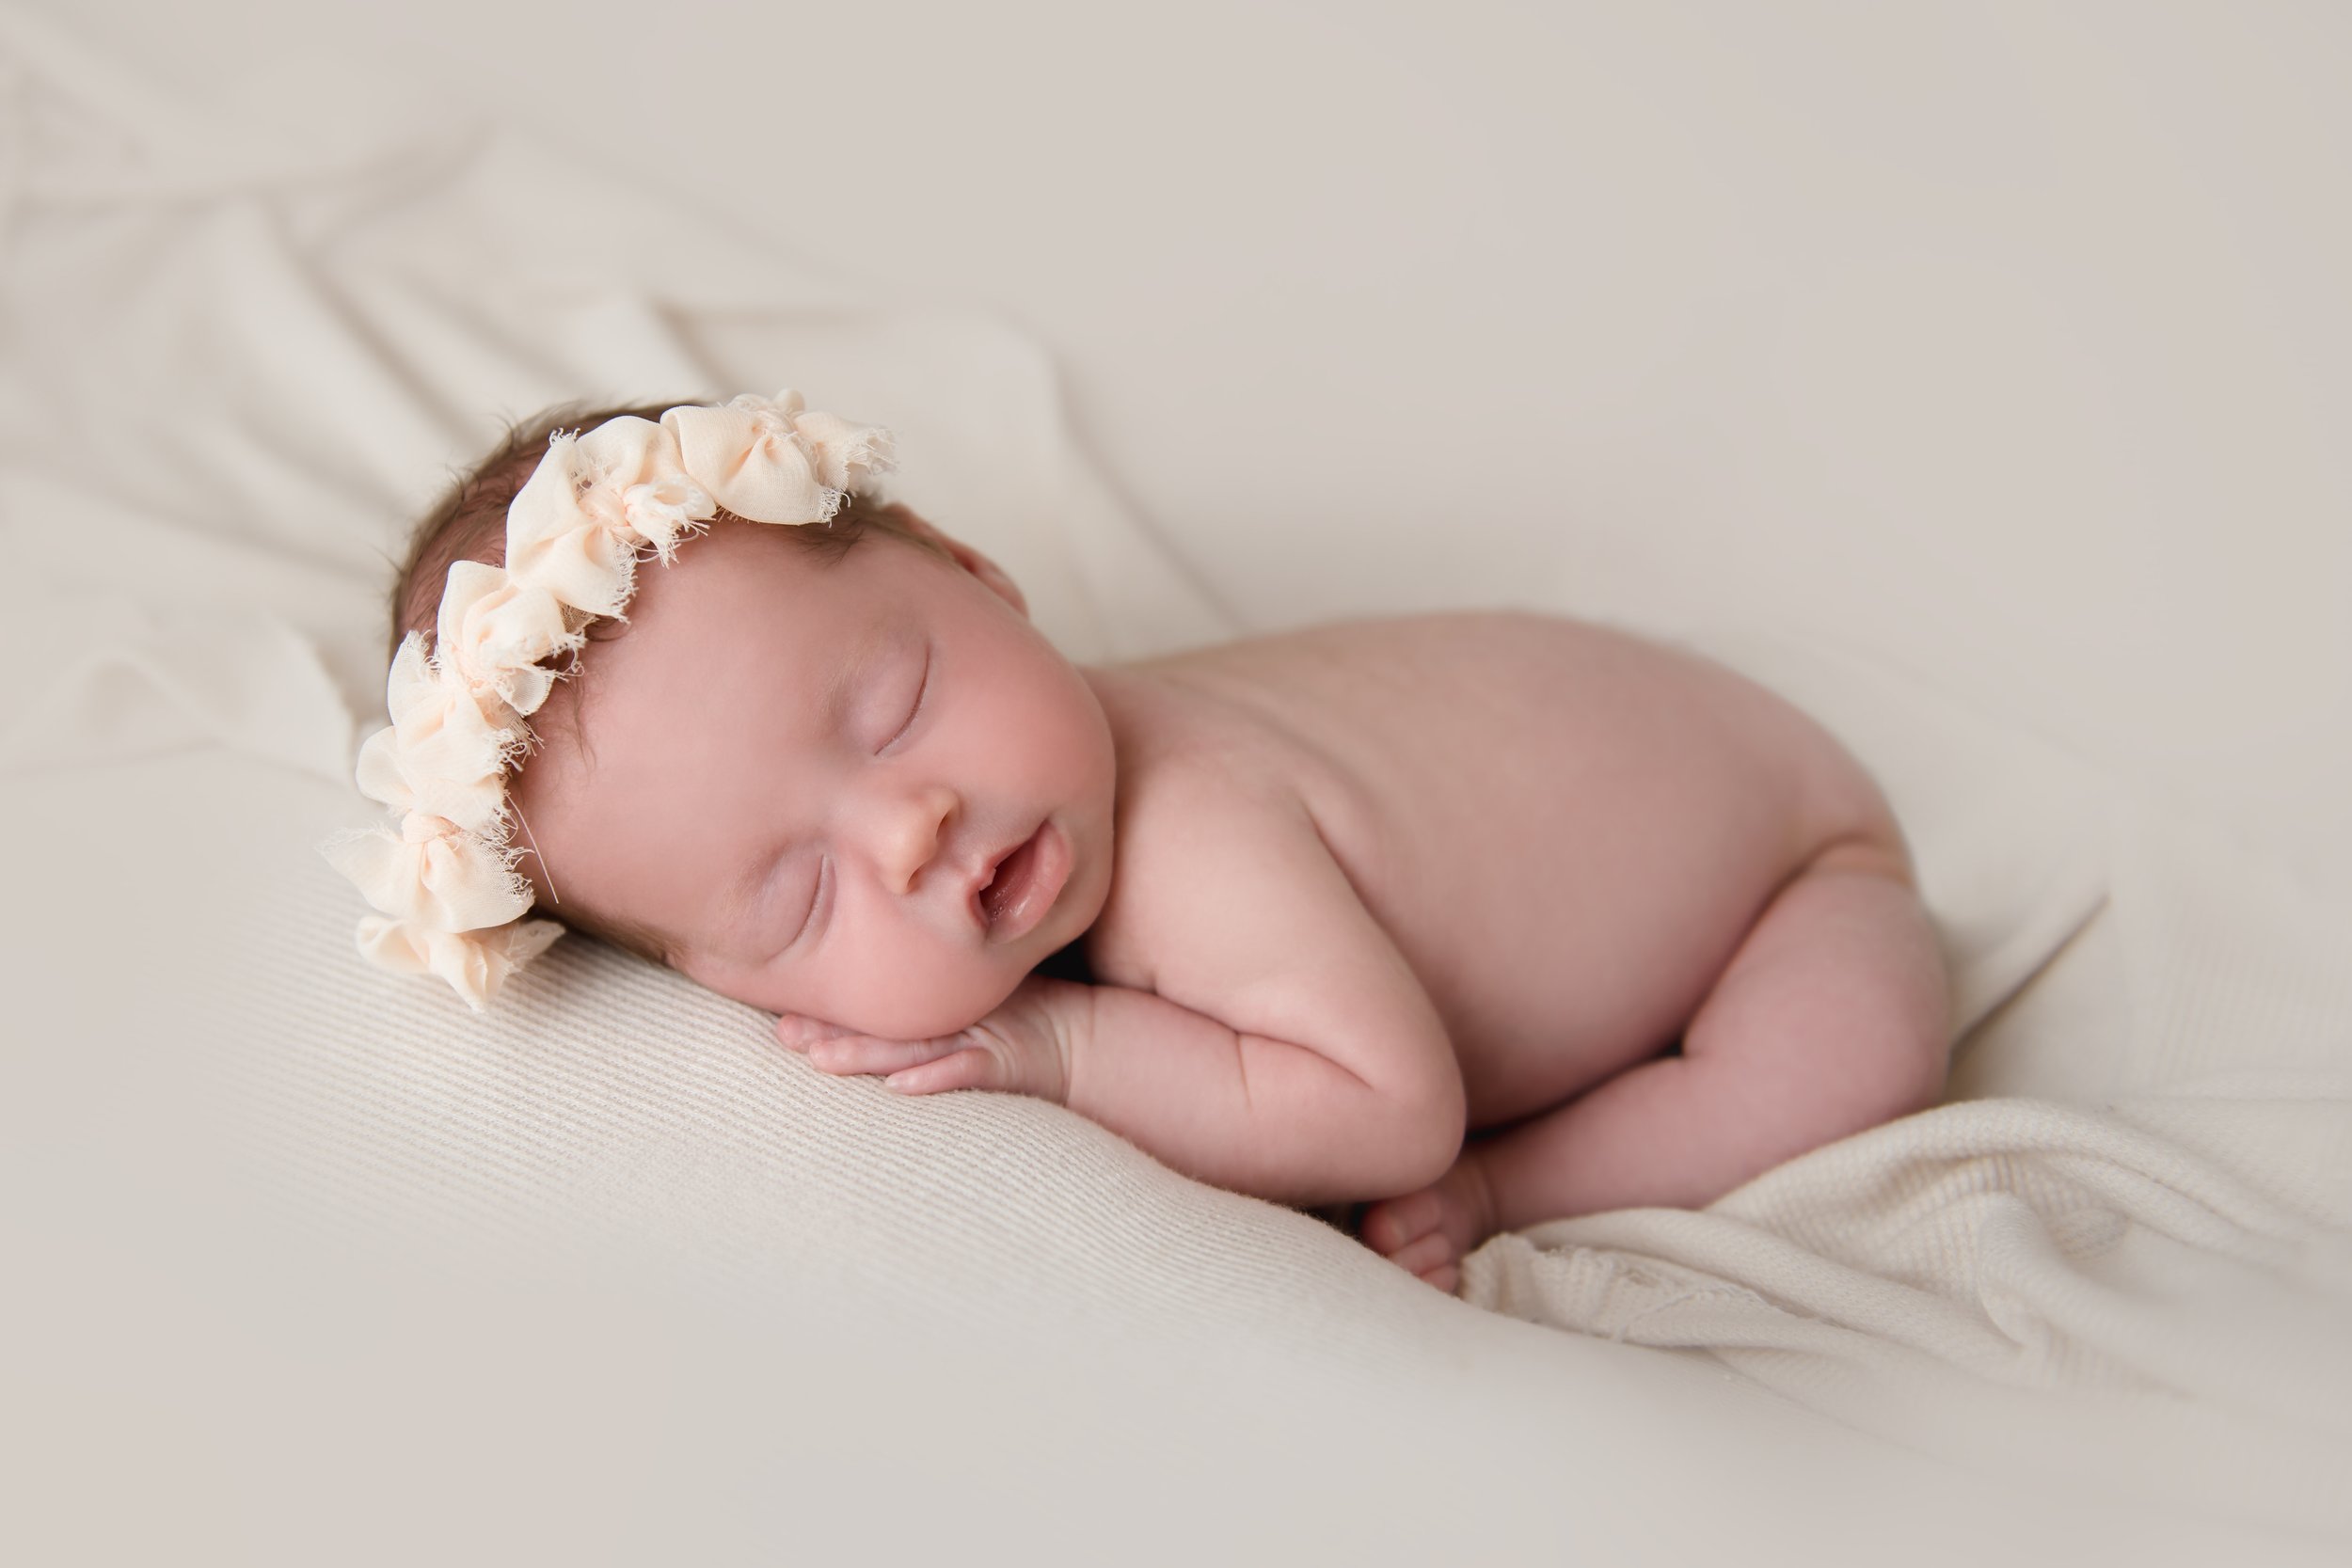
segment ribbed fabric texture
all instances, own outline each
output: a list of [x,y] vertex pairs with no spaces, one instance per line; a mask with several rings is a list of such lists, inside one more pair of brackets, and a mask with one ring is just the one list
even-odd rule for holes
[[[238,1016],[250,1052],[251,1142],[314,1224],[373,1231],[387,1225],[558,1264],[564,1249],[657,1241],[680,1272],[739,1297],[846,1288],[876,1293],[911,1317],[985,1318],[999,1310],[1115,1339],[1138,1315],[1195,1327],[1205,1349],[1231,1330],[1313,1338],[1327,1354],[1335,1335],[1374,1353],[1418,1314],[1382,1319],[1361,1288],[1405,1282],[1392,1267],[1312,1216],[1190,1181],[1075,1113],[1031,1099],[974,1091],[908,1100],[869,1080],[829,1077],[772,1042],[771,1018],[592,940],[568,935],[515,981],[510,1006],[475,1018],[456,1000],[369,969],[348,946],[349,892],[326,868],[295,880],[250,951],[268,955]],[[1300,1309],[1316,1299],[1356,1302],[1344,1315]]]

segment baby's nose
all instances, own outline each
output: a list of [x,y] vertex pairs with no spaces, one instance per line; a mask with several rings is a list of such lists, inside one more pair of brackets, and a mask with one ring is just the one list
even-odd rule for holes
[[891,892],[902,894],[909,892],[925,868],[938,856],[944,838],[943,827],[961,808],[956,792],[940,784],[926,784],[907,790],[888,800],[879,816],[877,859]]

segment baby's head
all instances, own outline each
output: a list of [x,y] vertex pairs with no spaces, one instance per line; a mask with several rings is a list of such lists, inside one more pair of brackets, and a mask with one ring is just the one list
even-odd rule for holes
[[[1110,889],[1115,757],[1109,723],[1086,677],[1029,622],[1023,594],[993,562],[898,504],[850,493],[829,523],[778,527],[720,513],[665,565],[643,557],[623,616],[591,622],[584,645],[550,664],[563,675],[529,721],[534,743],[505,772],[520,860],[540,913],[661,962],[734,999],[893,1038],[924,1038],[969,1026],[1008,996],[1034,966],[1092,925]],[[432,635],[450,564],[463,559],[504,565],[506,508],[547,453],[550,433],[626,415],[659,420],[660,406],[552,412],[528,423],[453,487],[421,526],[394,594],[393,636]],[[1004,881],[1031,891],[1014,909],[979,895],[1000,860],[1027,844]],[[1067,877],[1040,913],[1056,871]]]

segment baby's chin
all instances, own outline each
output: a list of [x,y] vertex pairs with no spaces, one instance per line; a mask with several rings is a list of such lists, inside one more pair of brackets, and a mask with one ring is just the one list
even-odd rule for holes
[[983,1021],[1012,993],[1026,975],[1015,973],[989,984],[962,987],[952,996],[912,996],[903,989],[894,995],[880,990],[873,996],[820,1002],[785,994],[752,982],[726,984],[698,981],[728,998],[780,1015],[791,1014],[817,1019],[857,1033],[885,1039],[929,1039],[958,1033]]

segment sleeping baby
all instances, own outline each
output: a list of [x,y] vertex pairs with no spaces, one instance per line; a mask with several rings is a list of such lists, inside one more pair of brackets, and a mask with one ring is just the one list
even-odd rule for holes
[[396,594],[391,728],[361,752],[360,784],[404,822],[329,851],[375,903],[359,945],[378,964],[441,974],[478,1006],[565,923],[778,1016],[777,1039],[827,1074],[870,1074],[912,1096],[971,1088],[1033,1095],[1081,1113],[1198,1180],[1298,1207],[1348,1206],[1363,1243],[1443,1291],[1486,1237],[1549,1219],[1630,1206],[1701,1206],[1795,1154],[1936,1102],[1947,1072],[1948,984],[1900,832],[1872,779],[1820,726],[1763,689],[1700,657],[1609,628],[1532,612],[1452,613],[1348,622],[1102,667],[1073,664],[1030,623],[1022,591],[990,558],[874,488],[892,457],[888,433],[808,410],[793,394],[610,411],[528,425],[458,483],[422,527]]

